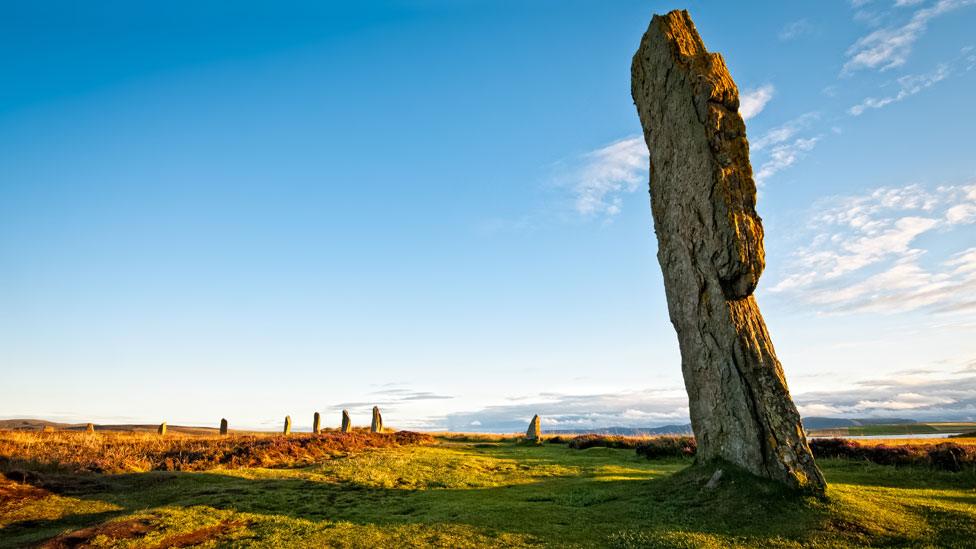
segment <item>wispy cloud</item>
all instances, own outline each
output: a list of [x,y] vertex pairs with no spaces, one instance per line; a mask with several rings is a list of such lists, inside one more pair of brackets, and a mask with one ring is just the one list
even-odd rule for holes
[[758,88],[744,92],[740,95],[740,103],[739,112],[743,120],[748,120],[758,115],[765,107],[768,102],[772,99],[775,92],[775,87],[771,84],[767,84]]
[[774,146],[771,150],[768,158],[760,167],[756,173],[755,178],[757,185],[762,186],[771,177],[781,171],[791,166],[808,152],[812,150],[820,139],[819,137],[811,137],[807,138],[799,138],[792,141]]
[[[687,393],[681,386],[611,393],[579,394],[543,394],[528,398],[513,398],[507,403],[474,410],[448,414],[439,424],[452,431],[495,432],[522,432],[534,414],[540,414],[544,429],[586,430],[613,427],[649,428],[673,424],[684,424],[689,421]],[[925,365],[878,378],[863,379],[828,391],[794,391],[794,400],[803,416],[868,417],[907,417],[922,420],[968,420],[976,417],[976,361],[955,359],[936,365]]]
[[750,140],[750,149],[754,152],[770,148],[772,146],[779,145],[792,139],[802,132],[808,129],[819,118],[819,114],[815,112],[809,112],[786,122],[767,131],[757,138]]
[[896,373],[881,379],[869,379],[854,383],[846,388],[835,390],[800,393],[793,397],[802,416],[867,417],[905,417],[918,420],[968,421],[976,417],[976,376],[973,371],[962,369],[949,370],[934,368],[924,368],[906,372]]
[[963,62],[965,67],[965,71],[969,71],[976,68],[976,48],[971,45],[961,48],[960,52],[963,58]]
[[575,210],[585,216],[614,216],[620,212],[622,204],[621,194],[635,191],[647,179],[648,167],[648,152],[642,136],[630,136],[607,145],[584,155],[570,180],[575,197]]
[[[569,166],[564,184],[571,188],[574,196],[574,209],[585,217],[596,217],[611,218],[620,213],[623,203],[623,195],[635,191],[647,182],[649,163],[647,147],[642,136],[634,135],[613,142],[585,154]],[[775,95],[775,87],[771,84],[767,84],[742,93],[740,100],[740,115],[746,120],[757,116]],[[798,151],[806,145],[802,142],[795,145]]]
[[460,431],[512,432],[524,430],[534,414],[541,414],[544,428],[555,429],[593,429],[613,426],[632,427],[649,427],[688,422],[687,397],[684,389],[679,387],[614,393],[573,395],[569,394],[553,394],[539,395],[532,399],[512,399],[510,403],[488,407],[480,410],[447,414],[445,421],[449,430]]
[[778,35],[779,39],[783,41],[789,41],[811,33],[814,29],[806,18],[791,22],[782,28]]
[[842,73],[846,74],[868,69],[885,71],[904,65],[918,39],[924,34],[930,21],[935,18],[963,7],[976,4],[976,0],[939,0],[932,5],[916,10],[905,23],[882,27],[857,40],[847,51],[848,61],[843,65]]
[[439,394],[427,391],[418,391],[404,387],[396,387],[375,391],[367,395],[368,398],[358,401],[351,401],[334,404],[333,409],[348,409],[353,412],[360,412],[367,411],[374,406],[385,407],[394,407],[412,402],[423,401],[446,400],[453,399],[453,396]]
[[848,110],[849,114],[856,116],[863,114],[868,109],[878,109],[916,94],[949,77],[950,71],[947,64],[940,64],[933,72],[919,75],[906,75],[896,79],[899,90],[896,94],[879,98],[869,97]]
[[826,313],[864,312],[893,313],[924,309],[933,312],[956,312],[974,309],[973,297],[976,293],[976,248],[967,247],[945,250],[948,239],[942,239],[938,250],[946,255],[940,260],[919,244],[918,237],[931,232],[972,231],[976,224],[976,183],[929,189],[919,185],[876,189],[864,195],[826,199],[817,204],[820,212],[812,217],[810,243],[799,248],[792,256],[785,277],[772,288],[773,293],[784,293],[809,304]]

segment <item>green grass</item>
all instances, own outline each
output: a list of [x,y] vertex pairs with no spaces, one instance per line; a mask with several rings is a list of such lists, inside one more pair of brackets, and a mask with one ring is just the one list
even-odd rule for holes
[[828,499],[799,498],[773,485],[728,469],[718,490],[703,490],[710,468],[691,468],[688,460],[644,460],[631,451],[599,448],[577,451],[562,445],[525,446],[506,442],[452,442],[431,446],[373,450],[303,468],[45,477],[41,483],[55,493],[0,504],[0,547],[30,545],[65,532],[100,525],[139,522],[148,532],[131,537],[95,534],[88,542],[95,546],[137,547],[173,545],[175,540],[193,540],[204,546],[332,546],[371,547],[380,546],[727,547],[972,546],[976,537],[976,475],[828,460],[820,463],[830,483]]

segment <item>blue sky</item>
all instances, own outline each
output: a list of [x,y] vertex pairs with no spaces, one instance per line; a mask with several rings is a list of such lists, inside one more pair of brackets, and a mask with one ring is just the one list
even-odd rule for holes
[[976,3],[972,0],[863,0],[809,3],[525,2],[419,2],[275,4],[177,2],[155,7],[125,3],[4,4],[0,25],[0,363],[4,379],[0,417],[214,424],[276,428],[285,413],[298,419],[347,407],[365,425],[371,405],[379,404],[389,425],[414,428],[512,431],[542,412],[544,427],[653,426],[688,420],[675,335],[668,320],[646,192],[647,160],[629,90],[629,61],[652,14],[687,7],[710,50],[722,52],[741,90],[765,226],[768,266],[757,293],[796,401],[805,415],[976,419],[976,165],[972,137],[976,83]]

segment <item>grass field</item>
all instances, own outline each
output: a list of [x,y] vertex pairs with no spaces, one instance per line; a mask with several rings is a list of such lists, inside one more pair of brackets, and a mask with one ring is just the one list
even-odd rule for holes
[[47,542],[49,547],[72,547],[87,543],[94,547],[381,546],[727,547],[973,546],[976,534],[976,472],[951,473],[922,468],[900,468],[839,460],[820,461],[830,485],[828,499],[798,498],[772,485],[728,470],[717,490],[703,489],[712,469],[691,467],[687,459],[646,460],[631,450],[600,448],[573,450],[563,444],[521,445],[511,440],[485,438],[386,448],[358,448],[312,464],[286,468],[220,468],[204,471],[154,471],[115,474],[49,473],[26,476],[27,483],[0,483],[0,547],[17,547]]
[[960,433],[976,431],[976,423],[968,422],[938,422],[932,423],[886,424],[857,426],[814,430],[810,434],[817,436],[871,436],[904,435],[950,433]]

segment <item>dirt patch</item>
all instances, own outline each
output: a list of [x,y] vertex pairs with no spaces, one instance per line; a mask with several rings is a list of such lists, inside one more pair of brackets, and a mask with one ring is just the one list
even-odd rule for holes
[[158,549],[184,547],[190,547],[214,539],[218,538],[232,531],[245,527],[248,523],[245,521],[225,521],[216,525],[199,529],[186,533],[168,537],[153,548]]
[[149,518],[137,518],[128,520],[108,522],[61,535],[46,542],[39,547],[43,549],[72,549],[89,547],[90,542],[97,537],[102,535],[115,540],[142,538],[153,529]]

